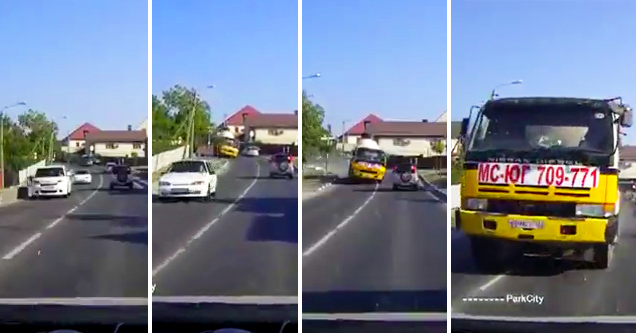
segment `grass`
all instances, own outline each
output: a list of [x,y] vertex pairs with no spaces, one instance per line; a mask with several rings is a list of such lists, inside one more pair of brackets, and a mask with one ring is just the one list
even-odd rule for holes
[[451,183],[452,185],[459,184],[462,176],[463,176],[464,172],[465,171],[461,168],[453,167],[451,170]]

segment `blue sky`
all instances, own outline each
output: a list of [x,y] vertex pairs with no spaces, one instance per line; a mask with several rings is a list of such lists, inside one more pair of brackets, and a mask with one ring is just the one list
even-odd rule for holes
[[446,47],[446,0],[404,0],[400,1],[370,0],[345,1],[333,0],[304,0],[303,5],[303,45],[302,56],[303,76],[321,72],[322,78],[304,80],[303,86],[326,111],[326,122],[331,124],[335,135],[342,133],[342,121],[347,121],[347,129],[370,113],[389,119],[419,120],[436,118],[446,107],[447,94]]
[[[152,92],[157,95],[176,84],[197,88],[207,102],[211,105],[213,118],[218,123],[225,114],[230,115],[248,104],[264,112],[291,112],[298,107],[298,2],[294,0],[260,1],[248,0],[217,1],[206,0],[188,1],[153,1],[153,50],[152,59],[153,73]],[[203,88],[213,83],[216,87],[210,91]]]
[[146,0],[102,0],[80,1],[61,0],[51,1],[21,0],[21,1],[0,1],[0,39],[3,45],[0,55],[0,92],[0,108],[22,100],[27,102],[28,106],[7,110],[8,114],[14,118],[27,109],[31,108],[46,112],[50,118],[56,119],[61,129],[60,136],[64,136],[71,130],[85,122],[89,122],[103,129],[125,129],[128,123],[136,127],[148,116],[148,9]]
[[[636,42],[636,21],[633,15],[636,11],[636,1],[599,1],[591,0],[569,1],[481,1],[453,0],[452,5],[451,113],[453,119],[458,120],[466,116],[471,105],[488,98],[493,87],[513,80],[522,79],[524,84],[500,88],[500,97],[523,96],[556,96],[608,98],[622,96],[625,102],[636,107]],[[636,130],[629,129],[627,142],[636,143]]]

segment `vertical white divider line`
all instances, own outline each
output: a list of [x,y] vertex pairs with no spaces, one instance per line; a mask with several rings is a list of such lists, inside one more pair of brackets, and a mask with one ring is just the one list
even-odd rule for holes
[[[447,34],[447,57],[446,61],[447,73],[447,141],[452,143],[451,129],[452,115],[451,98],[452,95],[451,82],[451,4],[452,0],[447,0],[447,22],[446,26]],[[447,324],[447,332],[451,333],[451,270],[451,232],[450,228],[451,222],[451,211],[447,201],[447,222],[446,226],[447,234],[447,248],[446,252],[447,260]],[[452,160],[452,151],[449,151],[447,142],[447,192],[451,187],[451,174]]]
[[298,323],[299,328],[298,332],[302,332],[302,247],[302,176],[302,94],[302,28],[302,0],[298,0],[298,108],[299,112],[298,125],[298,131],[299,135],[298,142],[298,170],[299,174],[298,189],[298,248],[298,280]]
[[[149,156],[146,156],[149,168],[152,164],[152,111],[151,113],[152,105],[152,0],[148,0],[148,118],[147,135],[149,139],[148,142],[148,148]],[[152,278],[152,196],[152,170],[149,169],[150,180],[147,187],[148,193],[148,225],[147,229],[148,239],[147,243],[148,255],[148,328],[148,332],[152,332]]]

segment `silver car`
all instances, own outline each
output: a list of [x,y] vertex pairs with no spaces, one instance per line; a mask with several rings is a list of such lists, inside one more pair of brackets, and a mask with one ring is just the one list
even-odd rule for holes
[[415,165],[411,163],[400,163],[394,167],[392,172],[393,186],[393,190],[409,189],[415,191],[419,190],[421,184],[419,178],[417,169]]
[[294,179],[294,170],[293,159],[291,155],[283,154],[277,154],[272,156],[270,160],[270,177],[274,178],[275,177],[285,177],[290,179]]

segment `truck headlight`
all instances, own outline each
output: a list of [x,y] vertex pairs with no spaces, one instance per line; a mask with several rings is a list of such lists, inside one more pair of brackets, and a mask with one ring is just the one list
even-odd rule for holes
[[466,206],[465,208],[469,210],[485,210],[487,209],[488,203],[487,199],[469,198],[470,199],[466,199]]
[[206,182],[202,181],[194,181],[196,182],[192,182],[191,185],[202,185]]
[[601,217],[611,217],[614,213],[614,209],[613,205],[591,204],[577,204],[576,207],[575,212],[577,216]]

